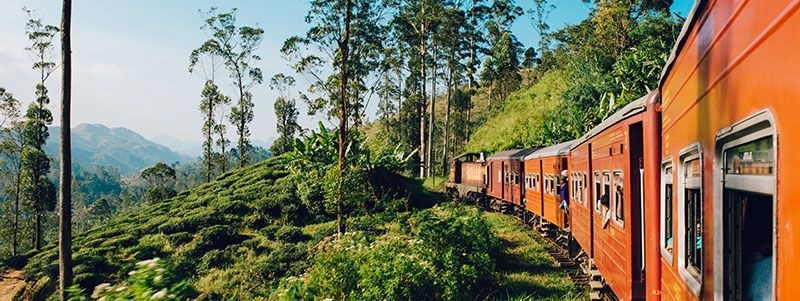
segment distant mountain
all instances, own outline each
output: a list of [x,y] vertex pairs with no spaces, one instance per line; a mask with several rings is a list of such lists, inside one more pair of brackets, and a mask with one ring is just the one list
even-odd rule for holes
[[[109,128],[100,124],[80,124],[72,129],[72,149],[73,161],[78,164],[86,166],[95,165],[109,166],[117,168],[123,175],[133,173],[159,162],[170,164],[176,162],[184,162],[191,161],[192,157],[179,154],[167,147],[149,140],[129,129],[123,127]],[[49,130],[50,136],[44,148],[47,154],[57,158],[60,140],[59,133],[60,127],[51,127]]]
[[[183,140],[167,134],[160,134],[153,137],[150,140],[168,147],[183,155],[190,156],[194,158],[202,156],[203,150],[201,141],[195,141]],[[272,137],[270,137],[265,140],[256,139],[252,140],[252,145],[256,147],[261,147],[267,150],[276,139]],[[236,147],[236,145],[232,145],[232,147]],[[235,143],[234,139],[233,143]]]
[[167,134],[160,134],[150,139],[152,141],[168,147],[173,150],[183,155],[194,157],[201,156],[202,152],[202,141],[195,141],[183,140]]

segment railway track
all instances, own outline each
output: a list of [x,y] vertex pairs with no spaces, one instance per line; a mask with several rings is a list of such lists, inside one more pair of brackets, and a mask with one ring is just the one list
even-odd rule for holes
[[[586,264],[582,264],[577,260],[578,256],[572,257],[568,249],[570,238],[567,236],[557,234],[563,232],[545,225],[537,228],[535,223],[525,217],[506,203],[499,204],[491,202],[467,202],[482,208],[488,211],[501,213],[512,216],[519,220],[530,229],[538,232],[541,236],[550,256],[556,261],[558,267],[567,273],[576,287],[578,287],[588,292],[592,292],[590,285],[594,277],[588,271]],[[609,298],[604,298],[600,300],[614,300]]]

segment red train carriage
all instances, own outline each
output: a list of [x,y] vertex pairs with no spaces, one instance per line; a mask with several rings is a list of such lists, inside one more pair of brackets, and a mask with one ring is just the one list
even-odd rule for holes
[[560,191],[562,171],[567,169],[568,163],[568,158],[570,147],[574,141],[570,141],[537,150],[524,158],[525,174],[524,181],[526,204],[527,210],[541,217],[560,228],[565,228],[568,223],[560,206],[561,201]]
[[792,201],[792,196],[800,195],[800,186],[790,181],[800,162],[800,125],[796,115],[800,110],[800,50],[800,2],[787,0],[753,1],[737,0],[699,1],[686,24],[661,83],[663,124],[662,131],[660,218],[658,224],[659,240],[662,298],[669,300],[738,300],[753,296],[790,300],[800,299],[800,291],[792,277],[800,267],[800,241],[796,235],[800,226],[800,202]]
[[[648,115],[643,114],[648,108],[648,101],[655,97],[657,93],[652,93],[629,104],[594,128],[575,143],[571,156],[575,163],[569,171],[582,176],[572,176],[581,179],[585,173],[589,182],[572,186],[572,195],[584,193],[583,187],[588,187],[590,205],[579,202],[571,202],[570,206],[574,222],[573,231],[577,233],[584,249],[590,250],[593,261],[609,286],[621,300],[641,299],[645,297],[644,269],[643,202],[642,192],[645,185],[643,175],[645,144],[643,132],[646,126],[655,126],[651,120],[645,120]],[[648,147],[656,147],[649,143]],[[587,214],[587,209],[592,211]]]
[[492,197],[520,206],[522,205],[523,194],[522,185],[522,179],[524,172],[524,168],[522,159],[527,155],[537,149],[517,149],[502,151],[494,154],[486,159],[487,169],[487,194]]
[[486,190],[486,165],[483,153],[466,153],[452,158],[449,180],[445,184],[447,189],[456,192],[461,196],[466,196],[471,192],[484,194]]

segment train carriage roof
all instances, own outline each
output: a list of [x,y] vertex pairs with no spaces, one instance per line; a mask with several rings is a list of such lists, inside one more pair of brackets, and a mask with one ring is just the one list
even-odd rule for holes
[[524,157],[524,160],[529,160],[539,158],[556,156],[568,154],[571,149],[572,145],[578,140],[574,140],[568,141],[542,148]]
[[571,148],[576,148],[588,140],[600,133],[604,130],[629,117],[645,111],[648,100],[658,91],[653,91],[642,97],[631,102],[604,120],[585,134],[580,138],[574,141]]
[[688,14],[680,32],[674,44],[670,54],[661,73],[659,81],[659,87],[662,86],[673,66],[677,57],[688,39],[689,32],[696,24],[698,22],[703,11],[703,7],[707,4],[708,0],[696,0],[693,5]]
[[528,155],[541,148],[529,148],[527,149],[514,149],[502,151],[495,153],[487,158],[486,161],[493,160],[522,160]]
[[457,156],[451,159],[451,161],[457,161],[462,159],[466,162],[483,162],[485,161],[483,152],[479,152],[481,153],[464,153]]

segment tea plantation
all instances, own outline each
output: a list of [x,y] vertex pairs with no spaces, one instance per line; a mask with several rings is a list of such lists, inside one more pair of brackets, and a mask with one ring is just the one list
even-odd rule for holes
[[[513,220],[486,214],[475,208],[448,204],[432,205],[435,196],[422,191],[417,180],[392,181],[410,191],[402,201],[410,208],[371,210],[348,219],[346,234],[337,239],[335,222],[331,216],[313,214],[297,194],[297,181],[284,168],[285,162],[279,157],[220,176],[217,180],[180,194],[172,199],[117,216],[106,224],[75,236],[74,244],[75,278],[74,299],[135,300],[163,299],[182,300],[312,300],[328,298],[338,300],[453,300],[476,299],[577,298],[582,295],[566,275],[553,269],[554,262],[544,254],[538,237],[519,234],[527,230]],[[25,296],[39,300],[52,298],[58,266],[55,246],[51,246],[29,259],[24,274],[27,284]],[[514,260],[535,260],[536,264],[509,263]],[[528,266],[533,270],[519,271],[519,266]],[[513,271],[505,270],[509,266],[515,267]],[[519,243],[530,247],[521,249]]]

